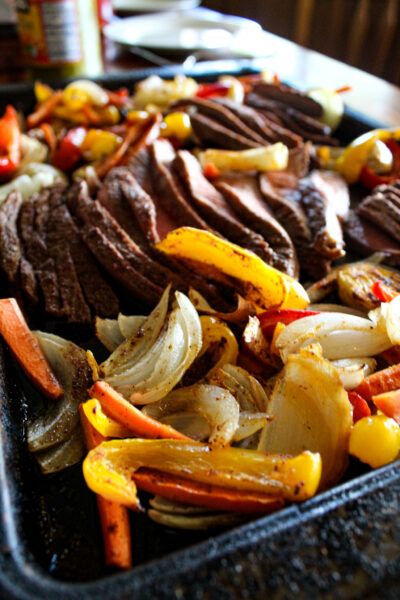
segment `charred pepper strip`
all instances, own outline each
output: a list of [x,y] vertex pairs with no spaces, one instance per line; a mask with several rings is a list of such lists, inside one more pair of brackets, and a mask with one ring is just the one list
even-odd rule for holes
[[[132,567],[131,539],[129,517],[127,509],[120,504],[105,499],[97,494],[97,502],[104,543],[105,557],[106,565],[122,568],[128,568]],[[82,428],[87,449],[90,450],[94,448],[105,440],[103,436],[95,430],[86,417],[81,404],[79,408]]]
[[247,250],[237,245],[222,239],[209,232],[190,227],[181,227],[168,234],[157,246],[159,250],[178,258],[188,259],[213,266],[225,274],[239,280],[245,291],[244,295],[246,299],[255,303],[260,310],[265,310],[269,308],[294,308],[303,309],[308,305],[309,301],[307,294],[301,284],[291,277],[266,264],[263,260]]
[[236,448],[211,449],[207,444],[167,439],[160,440],[127,439],[105,442],[89,452],[83,464],[83,471],[86,482],[90,489],[108,499],[132,507],[137,507],[137,491],[133,476],[142,466],[179,476],[183,473],[188,480],[237,490],[270,494],[293,501],[301,501],[313,496],[318,488],[321,475],[321,458],[318,453],[304,452],[294,457],[277,454],[267,454],[253,450],[247,450]]

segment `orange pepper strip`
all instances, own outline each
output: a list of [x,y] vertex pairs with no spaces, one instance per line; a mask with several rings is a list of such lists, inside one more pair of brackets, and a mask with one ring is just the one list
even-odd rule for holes
[[29,328],[15,298],[0,299],[0,333],[3,337],[27,375],[36,387],[50,399],[56,399],[63,395],[63,389],[57,380],[36,338]]
[[387,363],[387,364],[392,365],[399,363],[400,363],[400,347],[399,345],[395,345],[379,354],[379,357],[383,358]]
[[[116,567],[127,569],[132,567],[131,536],[128,509],[118,503],[109,501],[98,495],[96,496],[104,544],[106,565]],[[79,409],[83,433],[87,450],[91,450],[106,439],[90,424],[80,404]]]
[[[142,147],[147,145],[159,137],[160,131],[160,126],[162,121],[162,117],[160,113],[156,113],[148,119],[144,121],[144,127],[143,132],[134,143],[130,146],[128,150],[125,154],[121,164],[126,164],[129,160],[129,158],[138,152]],[[143,120],[141,124],[143,128]]]
[[365,378],[353,391],[361,396],[368,401],[372,400],[374,396],[400,388],[400,364],[396,364],[385,369],[374,373]]
[[39,124],[50,116],[53,110],[62,100],[63,96],[63,90],[58,90],[53,93],[50,97],[39,105],[35,112],[28,116],[26,120],[26,124],[29,130],[30,129],[39,125]]
[[98,380],[89,391],[90,396],[96,398],[101,404],[105,413],[112,418],[131,431],[135,436],[153,439],[156,438],[173,439],[189,441],[194,441],[189,438],[172,427],[162,423],[146,415],[131,404],[111,386],[103,380]]
[[143,468],[132,474],[132,478],[139,489],[161,496],[170,500],[227,511],[251,514],[269,513],[284,507],[284,501],[282,497],[259,493],[225,488],[198,482],[190,481],[181,477],[149,468]]
[[40,128],[44,134],[44,138],[46,142],[50,149],[51,153],[53,153],[56,147],[57,143],[57,141],[55,133],[53,127],[48,123],[41,123]]
[[159,122],[160,116],[156,114],[147,121],[143,122],[137,122],[129,126],[121,145],[110,155],[96,167],[96,171],[99,178],[103,178],[113,167],[120,163],[120,162],[129,149],[129,156],[134,154],[144,145],[157,137],[158,133],[154,135],[154,128],[156,128],[159,133]]

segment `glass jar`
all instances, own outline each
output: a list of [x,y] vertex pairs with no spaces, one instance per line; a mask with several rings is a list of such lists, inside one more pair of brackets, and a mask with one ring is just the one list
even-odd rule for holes
[[16,5],[18,24],[18,30],[25,64],[31,77],[45,79],[55,79],[82,76],[94,77],[101,74],[103,70],[99,24],[96,0],[17,0]]

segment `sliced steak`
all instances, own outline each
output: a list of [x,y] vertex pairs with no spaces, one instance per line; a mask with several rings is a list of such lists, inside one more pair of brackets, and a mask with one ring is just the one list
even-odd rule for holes
[[194,204],[201,214],[210,222],[225,236],[232,241],[254,252],[270,265],[273,258],[273,252],[262,236],[244,226],[237,218],[224,197],[204,176],[199,162],[190,152],[183,150],[177,153],[176,168],[185,183]]
[[[157,219],[155,206],[151,198],[139,184],[129,170],[125,167],[117,167],[111,171],[108,177],[113,178],[118,178],[124,204],[128,206],[135,220],[147,242],[149,247],[156,243],[160,240],[157,229]],[[132,238],[137,242],[136,238],[127,231]],[[121,226],[125,229],[123,223],[119,222]]]
[[374,190],[372,194],[363,200],[357,208],[357,213],[380,228],[387,233],[398,242],[400,242],[400,181],[393,184],[380,186]]
[[57,210],[57,226],[59,235],[68,241],[70,251],[79,282],[88,303],[93,307],[95,314],[104,317],[114,317],[118,314],[119,308],[118,298],[110,286],[104,279],[96,263],[93,259],[91,254],[81,240],[80,234],[66,206],[62,205]]
[[34,270],[30,262],[29,262],[22,253],[20,261],[19,270],[20,283],[22,290],[32,305],[36,305],[38,303],[39,297],[38,283],[35,274]]
[[126,195],[122,187],[123,183],[127,180],[131,183],[135,184],[135,180],[126,167],[118,167],[110,172],[102,183],[97,195],[97,199],[108,211],[139,247],[145,250],[149,247],[148,238],[138,222],[130,204],[127,201]]
[[313,247],[320,255],[330,260],[334,260],[344,255],[344,244],[342,230],[337,216],[333,207],[321,193],[314,187],[309,179],[304,179],[300,182],[299,189],[301,196],[301,205],[307,216],[308,225],[311,231],[313,239]]
[[309,179],[312,184],[326,199],[333,209],[338,218],[342,221],[346,220],[349,214],[350,204],[350,197],[348,185],[343,177],[338,173],[333,171],[319,170],[315,169],[309,174]]
[[67,217],[65,205],[60,203],[61,197],[59,190],[55,189],[51,194],[49,204],[52,210],[48,216],[46,227],[46,240],[49,253],[55,263],[60,294],[64,313],[69,323],[90,323],[91,319],[91,314],[90,309],[85,299],[70,251],[70,241],[73,236],[73,231],[69,225],[69,221]]
[[209,226],[196,212],[185,197],[185,192],[177,178],[172,171],[172,167],[176,154],[170,142],[166,140],[158,140],[152,144],[152,152],[154,164],[154,184],[157,200],[164,210],[173,220],[175,227],[184,226],[191,226],[201,229],[210,230]]
[[348,244],[352,249],[368,257],[375,252],[382,252],[386,254],[385,262],[395,265],[400,265],[400,243],[381,229],[376,226],[375,222],[370,222],[358,214],[354,211],[350,211],[349,217],[345,223],[344,228],[345,237]]
[[323,110],[320,104],[300,91],[290,86],[281,83],[277,84],[270,84],[263,82],[256,82],[253,86],[253,91],[266,98],[284,103],[284,104],[300,111],[307,115],[318,118],[322,116]]
[[18,274],[18,270],[21,258],[21,246],[18,234],[17,224],[19,212],[23,203],[22,197],[19,191],[12,191],[0,207],[0,267],[6,274],[11,282],[15,283]]
[[94,227],[87,223],[82,230],[82,238],[98,261],[107,271],[111,277],[115,279],[124,287],[136,297],[143,301],[146,305],[150,305],[154,306],[159,300],[163,290],[132,267],[119,250],[102,232],[99,227]]
[[19,220],[19,231],[24,246],[24,250],[26,257],[31,264],[38,280],[44,297],[45,307],[46,312],[53,316],[60,317],[64,316],[61,299],[58,288],[58,280],[54,261],[49,255],[45,241],[35,228],[35,221],[40,221],[38,212],[36,216],[35,204],[39,205],[39,211],[45,206],[49,196],[48,190],[43,190],[42,192],[33,196],[24,202],[20,211]]
[[301,137],[284,128],[274,121],[271,122],[265,115],[253,108],[244,104],[240,104],[225,98],[217,98],[214,102],[227,107],[251,129],[261,136],[264,142],[273,143],[280,141],[284,143],[290,148],[294,148],[302,144]]
[[221,124],[218,120],[200,113],[191,115],[191,123],[193,131],[196,137],[203,145],[222,148],[232,150],[241,150],[251,148],[256,148],[262,146],[262,144],[229,128],[229,126]]
[[286,231],[274,217],[264,201],[259,188],[257,180],[254,176],[246,174],[236,174],[234,175],[220,176],[215,182],[217,189],[221,191],[230,205],[242,221],[253,230],[261,234],[273,250],[273,256],[272,265],[282,271],[294,277],[298,277],[299,269],[296,253],[292,242]]
[[[266,140],[264,136],[254,128],[250,126],[240,117],[235,109],[236,106],[242,106],[232,101],[218,102],[217,101],[193,97],[177,101],[177,109],[186,108],[192,117],[196,114],[204,115],[212,119],[225,126],[230,130],[239,134],[261,146],[265,145]],[[245,106],[244,112],[247,110]]]
[[314,248],[312,231],[309,226],[307,215],[302,204],[302,197],[301,192],[297,189],[293,189],[277,188],[270,182],[267,174],[260,175],[260,189],[267,203],[280,223],[287,231],[295,247],[301,268],[313,278],[320,278],[324,276],[329,272],[331,261],[317,253]]
[[[272,115],[277,116],[284,127],[305,140],[309,140],[317,144],[334,145],[338,144],[337,140],[331,137],[331,131],[329,127],[316,120],[316,119],[280,101],[270,99],[254,91],[246,95],[246,104],[259,110],[266,118],[270,120]],[[273,122],[269,124],[273,128]]]
[[158,263],[145,253],[138,246],[119,225],[111,215],[97,200],[93,201],[88,194],[87,186],[81,181],[80,188],[80,192],[74,201],[74,205],[75,213],[84,224],[93,227],[99,228],[103,236],[117,249],[119,253],[129,265],[139,273],[148,278],[163,289],[172,281],[176,288],[182,287],[182,281],[171,271],[162,265]]
[[150,147],[146,146],[130,157],[126,165],[126,166],[133,175],[141,187],[150,195],[152,195],[153,189],[152,178],[153,180],[153,161]]

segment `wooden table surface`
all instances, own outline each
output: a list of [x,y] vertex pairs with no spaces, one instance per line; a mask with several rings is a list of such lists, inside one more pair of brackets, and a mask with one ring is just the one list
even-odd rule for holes
[[[266,49],[271,48],[273,54],[266,58],[253,60],[253,64],[261,69],[269,69],[278,74],[280,78],[293,84],[302,89],[307,89],[311,87],[324,87],[335,89],[348,85],[352,87],[351,91],[344,93],[343,98],[349,108],[367,116],[371,120],[379,122],[387,126],[400,126],[400,88],[374,76],[321,54],[307,49],[276,35],[269,34]],[[134,56],[126,49],[112,47],[108,50],[105,62],[105,72],[116,72],[152,65],[148,62]]]

